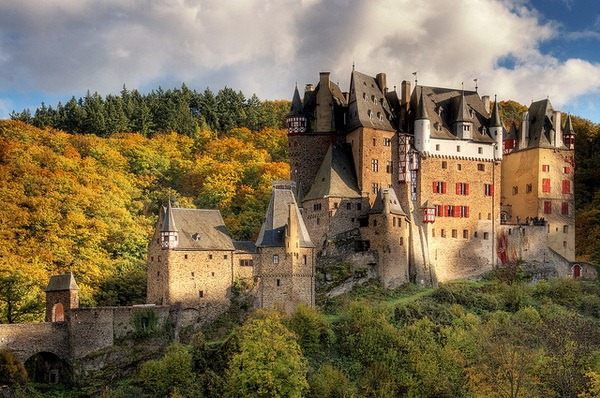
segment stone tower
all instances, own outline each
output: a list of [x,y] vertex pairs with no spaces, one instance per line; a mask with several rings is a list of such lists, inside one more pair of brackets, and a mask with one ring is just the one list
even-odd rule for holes
[[52,276],[45,290],[46,294],[46,322],[61,322],[69,320],[71,309],[79,308],[79,297],[78,293],[79,289],[72,273]]

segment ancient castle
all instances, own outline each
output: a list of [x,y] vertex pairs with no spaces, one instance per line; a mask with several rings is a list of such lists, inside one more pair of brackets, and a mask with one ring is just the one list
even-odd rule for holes
[[352,70],[349,91],[344,92],[322,71],[317,85],[307,84],[302,100],[297,87],[294,91],[291,110],[286,120],[291,168],[290,181],[274,181],[271,199],[256,243],[232,241],[218,210],[174,208],[170,201],[162,210],[148,250],[147,269],[147,306],[78,308],[77,284],[71,274],[54,276],[47,287],[46,324],[0,325],[0,347],[14,351],[22,362],[41,353],[47,366],[38,381],[58,381],[65,359],[78,360],[132,332],[132,319],[151,310],[160,325],[170,325],[175,334],[182,326],[204,324],[223,312],[242,285],[259,308],[281,308],[289,313],[302,303],[315,305],[316,269],[339,260],[348,267],[376,278],[390,289],[410,282],[428,286],[455,279],[478,278],[500,264],[521,260],[530,263],[535,277],[596,277],[594,269],[575,262],[573,179],[574,173],[574,133],[569,115],[564,122],[548,99],[531,103],[518,128],[504,130],[496,101],[475,91],[424,86],[402,82],[400,92],[389,90],[383,72],[374,77]]

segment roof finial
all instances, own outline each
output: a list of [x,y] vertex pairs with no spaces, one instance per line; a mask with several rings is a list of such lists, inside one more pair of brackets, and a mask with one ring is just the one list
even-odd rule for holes
[[416,87],[418,82],[417,77],[417,75],[418,71],[416,71],[412,73],[415,77],[415,87]]
[[475,78],[473,79],[475,83],[475,90],[477,93],[478,89],[478,78]]
[[352,70],[354,73],[355,69],[355,61],[353,58]]

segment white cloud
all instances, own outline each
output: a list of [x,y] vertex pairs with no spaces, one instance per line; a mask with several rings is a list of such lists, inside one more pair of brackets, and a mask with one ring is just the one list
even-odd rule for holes
[[[414,1],[410,0],[348,1],[305,0],[300,3],[293,0],[232,0],[124,1],[62,0],[24,0],[0,4],[0,90],[43,90],[51,95],[84,93],[88,89],[102,93],[118,92],[124,82],[130,88],[155,88],[159,83],[168,88],[185,82],[200,91],[209,86],[216,90],[227,85],[250,95],[255,92],[262,98],[289,98],[295,83],[317,82],[319,71],[326,70],[346,90],[352,64],[365,73],[387,72],[390,86],[412,79],[411,72],[418,70],[419,82],[423,84],[459,87],[462,81],[471,85],[474,77],[479,79],[480,91],[524,102],[548,95],[558,107],[580,95],[600,90],[600,65],[572,58],[563,62],[540,51],[540,44],[557,37],[560,25],[545,21],[522,0]],[[515,65],[509,69],[499,64],[502,59],[512,59]],[[592,38],[594,34],[579,32]]]

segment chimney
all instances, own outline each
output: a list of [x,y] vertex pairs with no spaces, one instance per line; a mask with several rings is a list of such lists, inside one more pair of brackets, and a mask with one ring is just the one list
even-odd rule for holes
[[490,97],[489,95],[486,95],[482,96],[482,99],[484,107],[487,113],[490,114],[491,109],[490,104]]
[[553,116],[553,121],[555,132],[555,139],[554,145],[557,149],[563,146],[562,123],[561,116],[561,112],[559,111],[554,111]]
[[387,86],[386,77],[385,73],[378,73],[376,76],[377,85],[378,85],[382,93],[386,94],[387,92]]
[[314,91],[314,85],[309,83],[305,85],[305,90],[306,92],[310,92]]
[[406,109],[408,109],[408,104],[410,100],[411,87],[411,83],[405,80],[404,80],[401,85],[401,106],[405,106]]
[[320,87],[321,89],[325,88],[329,89],[329,78],[330,72],[320,72]]

